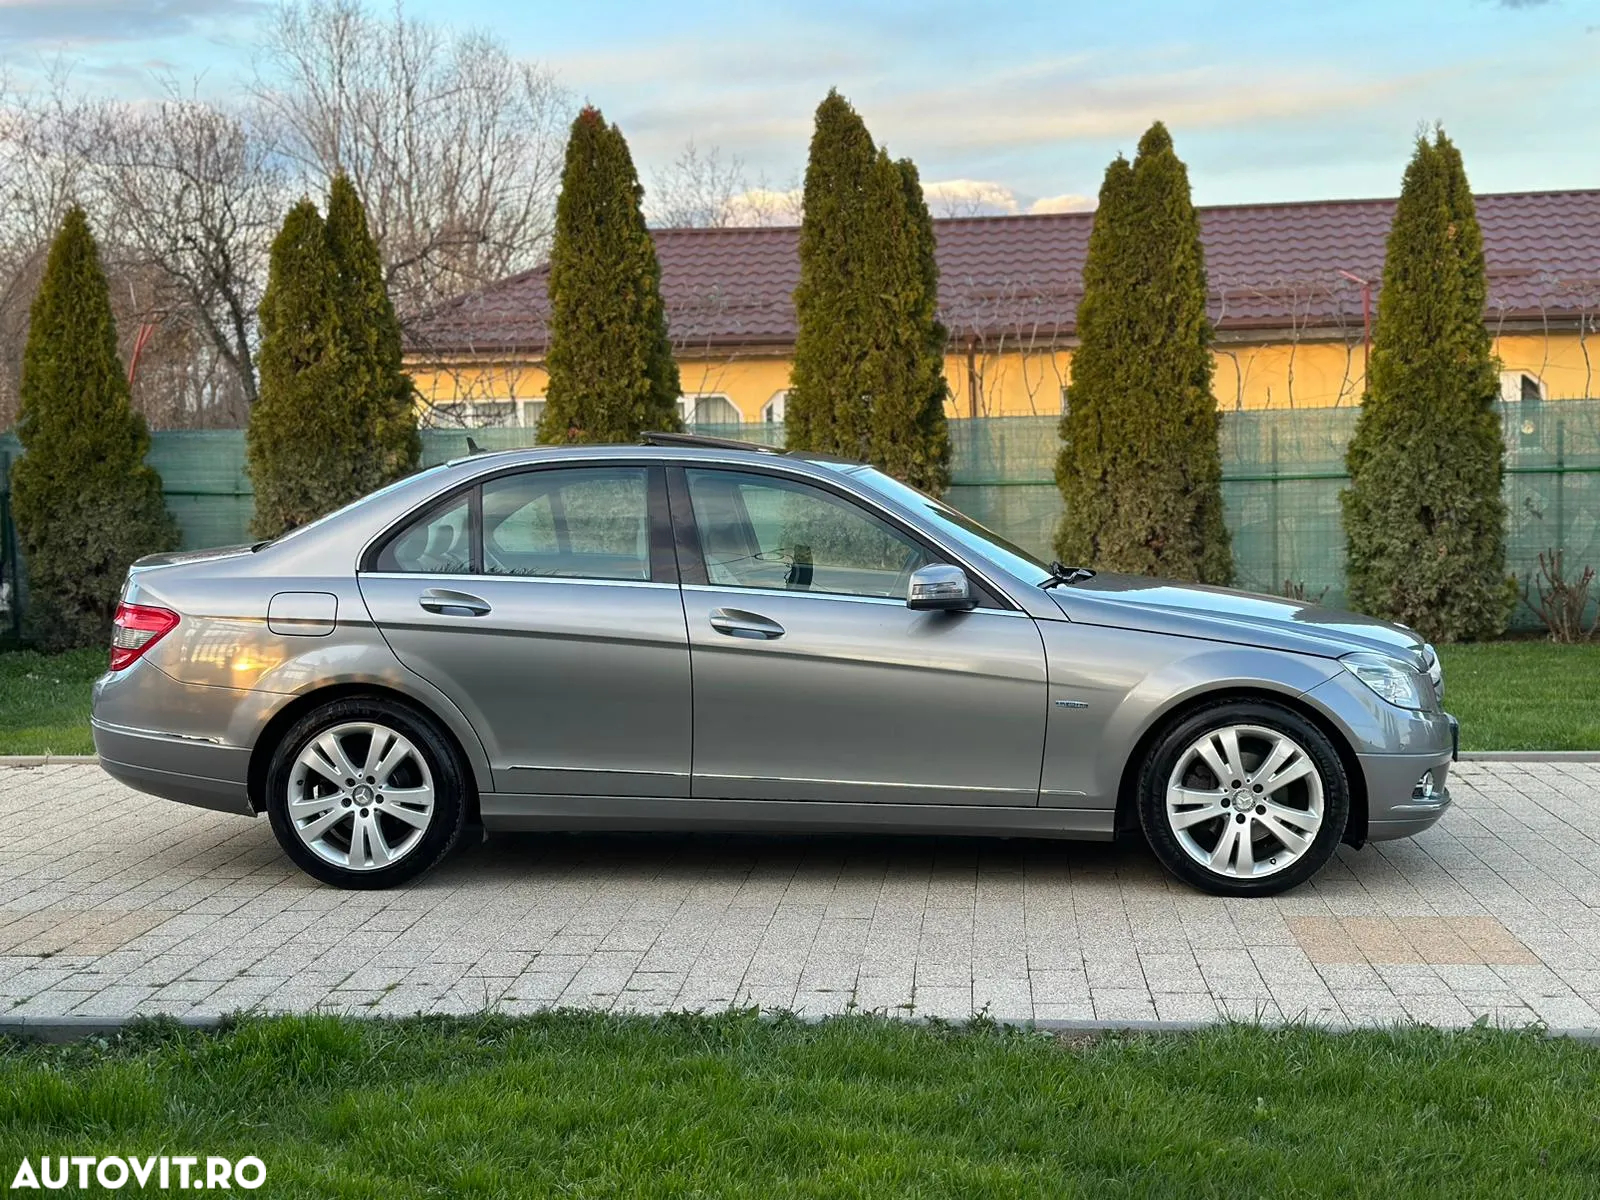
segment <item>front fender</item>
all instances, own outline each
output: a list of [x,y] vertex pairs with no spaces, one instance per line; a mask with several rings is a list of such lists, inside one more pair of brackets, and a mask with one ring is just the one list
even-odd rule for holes
[[1042,623],[1051,688],[1040,803],[1066,807],[1115,808],[1125,766],[1149,732],[1175,710],[1206,695],[1240,691],[1273,694],[1304,702],[1306,694],[1344,671],[1334,659],[1149,632],[1065,623]]

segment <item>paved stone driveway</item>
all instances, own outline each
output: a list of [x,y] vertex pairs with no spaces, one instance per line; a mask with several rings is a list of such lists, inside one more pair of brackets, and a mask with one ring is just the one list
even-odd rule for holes
[[1144,849],[1025,841],[751,836],[514,836],[467,848],[420,884],[387,893],[345,893],[311,883],[282,859],[265,822],[214,814],[142,796],[82,764],[0,769],[0,1018],[325,1009],[388,1014],[569,1005],[654,1011],[754,1004],[820,1014],[855,1008],[924,1015],[1112,1021],[1305,1018],[1330,1023],[1541,1021],[1556,1029],[1600,1029],[1600,764],[1462,763],[1453,778],[1458,808],[1423,838],[1341,853],[1317,881],[1280,900],[1228,901],[1197,894],[1169,881]]

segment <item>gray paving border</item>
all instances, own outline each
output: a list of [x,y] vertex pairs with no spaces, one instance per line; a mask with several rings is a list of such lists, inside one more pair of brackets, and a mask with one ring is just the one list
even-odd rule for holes
[[1577,751],[1462,751],[1459,756],[1462,761],[1483,762],[1600,762],[1600,751],[1581,750]]
[[[1061,1035],[1104,1036],[1116,1034],[1175,1035],[1200,1032],[1228,1024],[1259,1024],[1263,1029],[1302,1028],[1330,1034],[1344,1034],[1386,1029],[1435,1028],[1419,1022],[1398,1022],[1385,1026],[1314,1022],[1265,1023],[1189,1020],[993,1019],[993,1024]],[[49,1044],[65,1044],[90,1038],[116,1036],[133,1022],[159,1019],[148,1015],[141,1017],[74,1017],[0,1018],[0,1037]],[[181,1016],[170,1018],[191,1031],[215,1032],[237,1017],[268,1014],[241,1013],[224,1016]],[[1570,1029],[1544,1028],[1539,1031],[1550,1040],[1564,1039],[1600,1045],[1600,1028],[1579,1027]],[[841,1019],[838,1015],[798,1017],[809,1024]],[[895,1017],[891,1019],[911,1024],[927,1024],[929,1017]],[[345,1017],[357,1021],[393,1021],[398,1017]],[[1469,1029],[1456,1029],[1443,1032],[1466,1033]],[[948,1021],[957,1026],[976,1022]],[[473,1014],[465,1014],[459,1019],[470,1020]]]
[[[1576,751],[1462,751],[1460,756],[1461,761],[1478,762],[1600,762],[1600,750],[1580,750]],[[9,767],[24,768],[60,764],[98,764],[97,755],[47,755],[0,755],[0,769]]]

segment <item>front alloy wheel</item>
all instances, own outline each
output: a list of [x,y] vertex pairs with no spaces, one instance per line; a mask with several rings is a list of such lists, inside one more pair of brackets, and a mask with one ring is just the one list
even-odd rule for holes
[[1344,833],[1349,811],[1349,787],[1338,753],[1324,732],[1298,714],[1271,702],[1239,701],[1219,703],[1189,715],[1159,737],[1140,773],[1140,820],[1153,850],[1170,871],[1201,889],[1225,895],[1266,895],[1288,890],[1315,874],[1331,857]]
[[1182,753],[1169,778],[1166,795],[1167,819],[1179,845],[1193,860],[1212,872],[1244,879],[1259,878],[1288,868],[1309,850],[1323,821],[1324,794],[1321,778],[1305,749],[1287,735],[1259,725],[1228,725],[1200,736]]

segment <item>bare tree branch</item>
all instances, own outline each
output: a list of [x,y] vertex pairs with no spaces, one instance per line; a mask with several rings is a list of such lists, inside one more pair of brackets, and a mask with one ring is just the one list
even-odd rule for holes
[[538,261],[548,247],[571,100],[546,67],[514,58],[500,42],[485,34],[452,35],[408,17],[398,5],[387,19],[374,16],[354,0],[309,0],[281,5],[270,24],[255,89],[279,150],[317,191],[339,170],[347,173],[365,202],[397,309],[405,321],[440,300],[484,284]]

